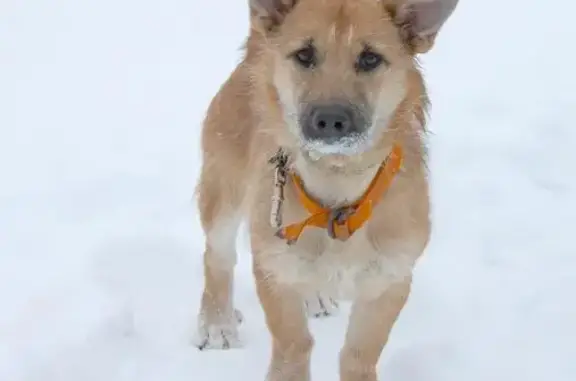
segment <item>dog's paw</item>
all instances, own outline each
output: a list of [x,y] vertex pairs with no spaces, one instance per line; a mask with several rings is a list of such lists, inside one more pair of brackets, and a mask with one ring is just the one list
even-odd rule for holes
[[313,295],[305,300],[305,304],[307,315],[310,317],[316,318],[327,317],[336,315],[339,309],[338,302],[334,298],[329,295],[319,293],[314,295]]
[[193,344],[200,350],[206,350],[215,349],[224,350],[243,347],[243,344],[239,337],[238,328],[244,319],[242,313],[238,310],[234,310],[233,316],[227,319],[215,319],[218,321],[211,321],[201,316],[199,320],[198,329],[195,336],[193,338]]

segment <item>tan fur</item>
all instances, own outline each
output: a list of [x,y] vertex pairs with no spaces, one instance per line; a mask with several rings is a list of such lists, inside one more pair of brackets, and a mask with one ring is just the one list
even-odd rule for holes
[[[237,334],[238,317],[232,302],[233,270],[236,259],[234,243],[241,218],[248,218],[253,252],[253,265],[258,294],[273,341],[273,352],[268,377],[269,381],[304,381],[310,378],[310,354],[314,342],[308,330],[304,307],[306,295],[325,293],[353,301],[353,309],[341,358],[341,381],[376,381],[376,365],[394,323],[408,297],[414,264],[426,247],[430,232],[428,185],[426,176],[424,135],[427,94],[414,54],[413,45],[402,37],[392,11],[398,0],[300,0],[276,33],[268,32],[253,14],[253,29],[247,43],[245,58],[222,87],[210,105],[202,133],[203,164],[198,189],[202,225],[207,237],[205,255],[205,288],[202,300],[200,328],[205,345],[213,339],[223,347],[232,346]],[[289,246],[275,236],[269,220],[273,188],[273,168],[266,162],[281,146],[290,153],[291,165],[301,176],[308,192],[326,205],[335,206],[354,201],[364,192],[394,141],[403,146],[406,155],[403,168],[365,226],[345,242],[331,240],[322,229],[308,228],[295,245]],[[350,156],[334,154],[317,157],[302,149],[297,136],[298,122],[296,116],[301,103],[344,98],[351,102],[364,102],[372,107],[374,117],[371,144],[365,151]],[[311,36],[324,51],[324,62],[319,75],[298,71],[286,57]],[[363,77],[355,73],[351,64],[366,40],[382,52],[391,65],[384,70]],[[290,183],[286,184],[283,217],[285,225],[307,217]]]

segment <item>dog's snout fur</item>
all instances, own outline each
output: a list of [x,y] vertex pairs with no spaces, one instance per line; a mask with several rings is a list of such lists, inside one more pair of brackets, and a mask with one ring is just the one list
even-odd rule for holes
[[303,138],[310,141],[319,141],[329,144],[337,143],[343,139],[362,134],[366,128],[366,120],[358,109],[350,105],[340,102],[331,103],[313,104],[307,107],[301,122]]

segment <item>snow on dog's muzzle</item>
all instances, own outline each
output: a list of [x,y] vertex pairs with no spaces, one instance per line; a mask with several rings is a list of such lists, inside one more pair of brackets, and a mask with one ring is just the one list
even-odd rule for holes
[[366,143],[366,135],[368,127],[368,123],[361,110],[353,105],[345,102],[335,102],[331,103],[315,103],[308,105],[302,114],[300,122],[302,137],[305,143],[305,148],[311,151],[315,151],[322,154],[354,154],[362,146]]

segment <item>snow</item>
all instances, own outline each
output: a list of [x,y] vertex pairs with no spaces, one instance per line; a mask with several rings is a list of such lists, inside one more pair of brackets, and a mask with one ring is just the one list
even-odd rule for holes
[[[241,256],[237,271],[236,304],[246,317],[241,332],[245,347],[228,351],[199,352],[190,344],[202,285],[202,237],[192,196],[199,167],[198,134],[206,106],[239,59],[247,25],[246,0],[220,2],[123,0],[3,0],[0,20],[0,381],[263,380],[269,355],[269,338],[254,290],[245,231],[238,239]],[[573,174],[576,99],[569,26],[576,9],[570,0],[463,1],[441,34],[436,49],[423,60],[433,103],[430,138],[434,234],[425,256],[418,265],[413,292],[378,366],[383,380],[422,381],[480,380],[567,381],[576,379],[575,349],[576,327],[574,232],[571,222],[576,210],[576,179]],[[337,380],[337,354],[344,337],[347,306],[336,317],[310,321],[317,341],[313,356],[313,379]]]

